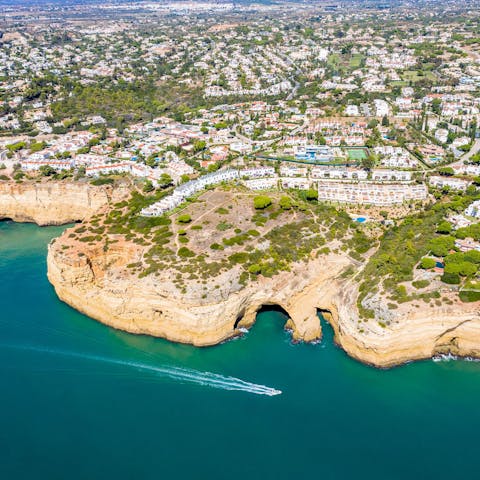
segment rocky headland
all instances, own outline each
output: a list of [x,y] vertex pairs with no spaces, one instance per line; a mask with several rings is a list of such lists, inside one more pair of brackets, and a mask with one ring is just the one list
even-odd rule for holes
[[[315,341],[321,338],[320,310],[333,327],[337,344],[355,359],[379,367],[388,367],[441,354],[450,354],[467,357],[480,357],[480,302],[463,303],[446,288],[442,293],[444,302],[405,302],[390,310],[385,307],[385,301],[377,292],[369,297],[369,306],[376,315],[371,319],[362,318],[357,303],[362,262],[341,248],[337,238],[329,238],[321,245],[288,244],[286,251],[297,248],[305,253],[302,258],[296,258],[285,268],[272,274],[242,274],[241,251],[228,243],[205,254],[206,248],[231,220],[246,209],[242,201],[229,210],[223,207],[232,199],[223,193],[217,198],[214,194],[201,200],[204,213],[197,213],[197,219],[185,227],[190,238],[188,245],[192,258],[199,258],[197,264],[188,256],[179,256],[185,231],[174,217],[172,223],[157,234],[132,235],[122,230],[122,212],[129,208],[124,200],[128,191],[126,187],[54,184],[0,184],[0,216],[18,221],[34,221],[41,225],[66,223],[75,220],[85,220],[85,225],[69,228],[48,246],[48,276],[60,299],[85,314],[110,326],[134,333],[151,335],[199,346],[214,345],[240,334],[254,323],[258,311],[264,306],[275,305],[283,309],[289,318],[286,324],[297,341]],[[258,231],[244,238],[247,246],[261,244],[264,252],[272,251],[273,233],[289,221],[309,238],[303,213],[286,212],[264,224],[257,222]],[[225,250],[230,250],[229,263],[202,277],[198,271],[226,258]],[[152,253],[155,240],[166,234],[165,247]],[[191,212],[198,212],[198,203],[189,207]],[[213,231],[207,228],[223,218]],[[240,225],[244,231],[252,226],[247,223]],[[319,223],[318,232],[326,233],[323,225]],[[146,231],[142,223],[137,231]],[[205,263],[205,255],[211,263]]]
[[[355,283],[341,278],[341,274],[351,263],[347,256],[330,255],[297,265],[289,272],[283,272],[271,279],[261,278],[236,291],[230,291],[202,300],[201,291],[189,290],[187,294],[179,295],[169,278],[147,277],[140,279],[130,274],[125,267],[127,262],[140,257],[141,253],[131,244],[115,244],[108,253],[100,249],[78,256],[78,251],[62,248],[69,231],[49,246],[48,276],[61,299],[81,312],[106,324],[129,332],[152,335],[199,346],[214,345],[239,334],[239,328],[253,326],[258,311],[264,306],[273,305],[281,307],[289,317],[287,324],[295,340],[312,341],[321,339],[321,326],[317,313],[321,311],[335,331],[335,341],[351,356],[363,362],[379,367],[388,367],[441,354],[475,357],[480,357],[480,304],[456,304],[439,307],[423,306],[417,309],[409,305],[396,313],[394,322],[383,328],[376,322],[360,322],[356,302],[357,293]],[[208,287],[213,289],[219,279],[213,279]],[[221,278],[228,285],[229,278]]]

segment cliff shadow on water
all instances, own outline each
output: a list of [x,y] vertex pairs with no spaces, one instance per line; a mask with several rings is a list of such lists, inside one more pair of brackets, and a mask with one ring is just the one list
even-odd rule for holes
[[[282,329],[288,333],[293,343],[299,343],[299,340],[295,338],[295,325],[286,309],[280,305],[271,303],[273,304],[264,304],[259,307],[252,319],[247,319],[248,315],[244,311],[240,311],[234,325],[234,329],[244,332],[256,329],[257,325],[266,321],[277,326],[277,330],[281,326]],[[317,308],[317,315],[320,326],[322,334],[319,340],[306,343],[321,343],[325,342],[329,344],[336,345],[335,340],[335,330],[332,324],[332,314],[328,309]]]
[[234,329],[240,329],[245,328],[250,329],[257,321],[263,314],[278,314],[278,317],[283,319],[285,324],[285,328],[289,328],[287,326],[289,316],[288,312],[284,308],[277,304],[264,304],[259,306],[251,319],[247,319],[251,315],[246,315],[245,309],[242,309],[238,314],[234,324]]
[[328,343],[335,344],[335,334],[334,329],[331,323],[332,314],[329,310],[317,308],[317,315],[319,319],[322,333],[321,341]]

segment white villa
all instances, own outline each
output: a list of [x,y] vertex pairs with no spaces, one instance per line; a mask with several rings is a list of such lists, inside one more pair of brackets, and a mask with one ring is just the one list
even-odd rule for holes
[[463,179],[441,176],[431,176],[429,179],[429,184],[438,188],[448,187],[455,190],[460,190],[465,191],[468,186],[469,186],[471,182]]
[[477,200],[468,206],[464,213],[465,215],[476,218],[476,219],[480,219],[480,200]]
[[286,188],[303,189],[305,190],[310,188],[311,183],[309,179],[304,177],[281,177],[280,180],[282,188]]

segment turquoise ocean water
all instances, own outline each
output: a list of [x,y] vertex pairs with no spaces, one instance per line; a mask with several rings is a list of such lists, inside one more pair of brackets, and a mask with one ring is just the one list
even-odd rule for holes
[[[245,337],[212,348],[200,349],[143,336],[135,336],[108,328],[80,314],[59,301],[46,278],[46,245],[63,230],[3,222],[0,226],[0,479],[9,479],[297,479],[404,479],[479,478],[480,452],[478,441],[480,422],[480,363],[463,361],[419,362],[387,371],[377,370],[357,363],[333,345],[331,329],[325,325],[325,339],[318,345],[293,344],[282,328],[285,320],[281,313],[269,310],[259,314],[257,323]],[[283,394],[269,397],[267,387],[281,389]]]

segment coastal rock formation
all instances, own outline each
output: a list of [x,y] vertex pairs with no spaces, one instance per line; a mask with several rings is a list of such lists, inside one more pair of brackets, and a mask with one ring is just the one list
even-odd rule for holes
[[311,341],[321,337],[320,323],[314,306],[309,300],[315,287],[329,293],[335,279],[349,263],[348,257],[332,255],[327,258],[313,260],[306,265],[298,265],[290,272],[284,272],[270,279],[263,278],[240,289],[222,294],[223,298],[205,298],[194,287],[180,299],[167,275],[161,278],[150,276],[139,278],[129,273],[126,264],[134,262],[142,256],[137,246],[120,242],[110,245],[107,252],[102,249],[78,251],[73,247],[67,249],[69,230],[64,235],[49,245],[48,260],[48,277],[62,300],[89,316],[114,327],[134,333],[142,333],[163,337],[169,340],[203,346],[216,344],[238,334],[238,327],[249,327],[254,323],[257,311],[264,305],[279,305],[288,313],[294,337],[300,340]]
[[87,183],[71,182],[27,182],[19,183],[1,181],[0,186],[0,219],[9,219],[20,222],[32,222],[42,226],[47,225],[58,225],[86,219],[102,207],[112,201],[118,201],[124,198],[130,190],[126,187],[94,186]]
[[[261,276],[243,286],[238,283],[239,266],[211,278],[201,289],[193,282],[188,282],[186,291],[180,292],[168,271],[143,277],[135,273],[127,266],[140,262],[145,252],[142,245],[128,240],[122,235],[111,235],[108,241],[74,240],[73,229],[68,229],[61,237],[51,242],[48,253],[48,277],[61,300],[89,316],[113,327],[134,333],[154,335],[171,340],[200,346],[213,345],[238,335],[243,327],[248,328],[254,324],[257,312],[265,305],[278,305],[289,317],[286,327],[292,330],[293,339],[301,341],[313,341],[321,338],[321,325],[317,314],[320,309],[335,331],[335,340],[351,357],[379,367],[387,367],[440,354],[480,357],[480,302],[465,304],[444,292],[450,301],[437,304],[407,302],[390,311],[388,319],[361,320],[357,309],[358,285],[354,277],[341,275],[350,267],[357,271],[360,265],[342,251],[311,257],[307,261],[293,264],[291,270],[268,278]],[[87,218],[130,195],[130,187],[92,186],[88,184],[63,182],[27,183],[0,182],[0,218],[34,222],[41,225],[66,223]]]
[[321,336],[321,325],[317,315],[319,308],[335,330],[335,341],[352,357],[378,367],[387,367],[440,354],[480,357],[480,312],[479,303],[433,307],[426,305],[418,309],[406,308],[397,315],[398,321],[383,327],[376,320],[360,322],[356,305],[357,291],[355,282],[341,278],[341,272],[353,262],[347,255],[331,254],[310,260],[272,278],[263,278],[235,291],[228,292],[221,298],[202,298],[195,289],[180,297],[167,277],[148,276],[143,278],[131,275],[125,267],[127,263],[136,261],[142,255],[137,245],[119,242],[112,244],[106,252],[100,248],[81,251],[65,247],[68,243],[68,232],[50,244],[48,255],[48,277],[62,300],[85,314],[106,324],[129,332],[152,335],[199,346],[213,345],[237,335],[240,327],[249,327],[254,323],[258,310],[264,305],[279,305],[289,316],[287,327],[292,328],[293,339],[305,341],[318,340]]
[[412,361],[450,354],[455,356],[480,358],[480,302],[437,306],[424,305],[417,308],[407,305],[395,314],[397,321],[387,326],[380,325],[377,321],[363,322],[361,327],[351,320],[356,313],[356,308],[349,299],[356,298],[355,289],[343,291],[337,298],[327,317],[335,332],[335,341],[351,356],[363,362],[379,367],[389,367]]

